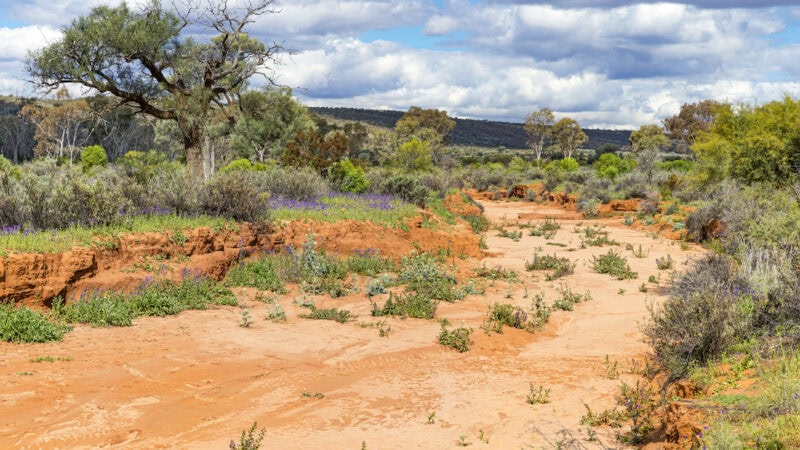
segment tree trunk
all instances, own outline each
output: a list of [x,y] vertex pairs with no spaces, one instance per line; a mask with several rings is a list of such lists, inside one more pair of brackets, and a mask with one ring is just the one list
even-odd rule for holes
[[186,130],[181,126],[184,137],[184,144],[187,167],[191,181],[198,185],[207,179],[205,167],[203,134],[201,129],[194,129]]

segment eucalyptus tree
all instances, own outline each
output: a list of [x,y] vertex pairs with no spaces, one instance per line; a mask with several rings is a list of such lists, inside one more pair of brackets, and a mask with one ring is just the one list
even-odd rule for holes
[[528,144],[535,153],[537,161],[540,160],[547,140],[552,136],[552,128],[554,124],[554,113],[549,108],[543,108],[529,114],[525,120],[524,129],[528,136]]
[[175,122],[180,130],[190,174],[194,180],[201,180],[210,176],[205,146],[209,141],[206,131],[209,117],[220,114],[233,124],[237,116],[238,97],[250,78],[269,69],[277,63],[282,48],[279,44],[266,45],[248,34],[246,30],[259,16],[277,13],[274,0],[248,0],[236,4],[231,0],[200,1],[190,0],[178,7],[164,8],[159,0],[152,0],[136,12],[124,3],[117,7],[99,6],[62,28],[63,38],[28,55],[27,69],[38,88],[55,89],[65,84],[75,84],[119,98],[119,104],[133,107],[138,112],[163,120]]

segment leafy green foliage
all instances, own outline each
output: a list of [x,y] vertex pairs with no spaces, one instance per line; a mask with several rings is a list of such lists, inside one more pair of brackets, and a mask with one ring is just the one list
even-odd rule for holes
[[84,172],[88,172],[97,167],[105,167],[108,163],[106,152],[103,148],[97,145],[85,147],[80,154],[81,161],[81,165]]
[[237,300],[229,291],[219,288],[211,281],[203,277],[190,277],[177,284],[167,281],[147,281],[141,285],[139,289],[130,295],[112,291],[86,293],[77,301],[66,304],[54,302],[53,311],[59,318],[72,323],[85,323],[100,327],[105,326],[131,326],[134,318],[144,316],[160,316],[173,315],[186,310],[205,309],[208,304],[237,305]]
[[51,321],[43,314],[23,306],[16,309],[13,305],[7,304],[0,304],[0,341],[16,343],[40,343],[54,341],[60,341],[62,338],[71,328],[62,324],[55,323]]
[[385,316],[395,316],[417,318],[430,319],[434,318],[438,302],[427,295],[420,293],[408,293],[397,295],[390,293],[389,297],[381,309],[373,302],[372,315],[376,317]]
[[526,261],[526,270],[530,271],[539,270],[553,270],[550,274],[547,275],[547,280],[551,281],[573,273],[577,263],[571,262],[568,258],[547,255],[540,256],[538,253],[534,253],[532,261]]
[[632,271],[625,258],[610,249],[608,253],[599,256],[593,256],[593,263],[592,261],[593,270],[598,273],[611,275],[615,277],[619,280],[634,279],[638,277],[638,273]]
[[463,326],[450,330],[447,329],[444,324],[442,324],[438,340],[441,345],[456,350],[461,353],[469,351],[472,343],[470,337],[472,330]]
[[254,287],[261,290],[270,291],[278,293],[286,293],[286,288],[284,283],[279,277],[275,265],[274,258],[266,257],[262,257],[257,260],[258,261],[235,265],[226,275],[225,280],[225,286],[239,286]]
[[356,166],[348,159],[332,164],[328,169],[328,176],[333,186],[341,192],[362,193],[367,191],[369,187],[369,182],[362,167]]
[[600,156],[598,160],[594,165],[597,175],[602,178],[607,178],[612,180],[616,179],[619,175],[630,172],[636,164],[631,159],[623,159],[613,153],[605,153]]
[[324,309],[313,307],[311,307],[311,313],[301,315],[298,317],[317,320],[331,320],[340,323],[345,323],[351,320],[353,317],[349,311],[345,310],[340,310],[336,308]]

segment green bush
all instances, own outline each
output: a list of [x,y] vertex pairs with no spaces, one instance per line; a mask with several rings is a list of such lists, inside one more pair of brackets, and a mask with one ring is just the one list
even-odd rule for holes
[[510,304],[494,304],[489,311],[489,320],[500,324],[519,329],[524,329],[528,318],[527,313],[523,310]]
[[253,165],[249,159],[244,158],[240,158],[232,161],[223,167],[218,171],[221,173],[225,173],[235,171],[240,171],[247,170],[253,168]]
[[395,154],[395,161],[398,166],[408,171],[425,171],[433,169],[432,150],[430,144],[423,140],[413,138],[399,146]]
[[438,340],[439,343],[449,348],[454,349],[461,353],[469,351],[471,344],[470,335],[473,330],[463,327],[459,327],[452,330],[447,330],[444,324],[442,324]]
[[23,306],[16,309],[13,305],[7,304],[0,304],[0,341],[15,343],[40,343],[54,341],[60,341],[63,337],[71,328],[64,325],[51,322],[41,313]]
[[287,291],[284,283],[279,277],[274,262],[274,258],[264,257],[260,257],[257,261],[244,264],[239,264],[235,266],[226,274],[225,281],[225,285],[232,286],[253,287],[261,290],[270,291],[283,294]]
[[429,189],[421,183],[418,178],[408,174],[396,174],[384,180],[381,184],[379,188],[380,193],[392,195],[414,205],[424,208],[431,193]]
[[140,184],[144,184],[149,179],[159,170],[159,166],[167,162],[167,156],[163,153],[151,150],[147,152],[133,151],[129,151],[115,161],[115,165],[126,175],[133,178]]
[[653,350],[657,361],[676,378],[684,376],[692,363],[704,363],[725,351],[739,341],[747,339],[752,335],[754,318],[756,314],[754,298],[736,274],[734,266],[727,257],[711,254],[695,262],[670,288],[671,297],[659,307],[650,307],[650,318],[643,330]]
[[255,172],[254,176],[259,188],[259,192],[267,192],[272,196],[301,201],[311,200],[321,197],[330,192],[331,188],[328,182],[312,169],[307,167],[297,168],[270,167],[266,170]]
[[253,172],[246,171],[230,171],[224,173],[220,173],[206,183],[202,199],[202,208],[205,213],[215,216],[220,216],[239,221],[255,222],[267,219],[269,214],[269,208],[268,195],[260,191]]
[[381,309],[373,302],[372,315],[376,317],[385,316],[395,316],[416,318],[431,319],[435,316],[438,302],[425,294],[417,293],[407,293],[397,296],[390,292],[389,297]]
[[348,159],[332,164],[328,169],[329,179],[334,187],[341,192],[362,193],[367,191],[369,187],[369,182],[362,167],[356,166]]
[[345,323],[352,319],[353,317],[349,311],[345,310],[338,310],[337,308],[325,309],[320,309],[312,307],[310,313],[301,315],[298,317],[317,320],[331,320],[340,323]]
[[85,173],[96,167],[104,167],[108,164],[108,160],[106,152],[101,146],[94,145],[86,147],[81,151],[80,158],[82,168]]
[[629,159],[623,159],[613,153],[606,153],[601,155],[595,164],[595,170],[598,176],[602,178],[606,178],[612,180],[616,179],[621,174],[629,173],[635,166],[635,162]]
[[609,252],[598,257],[593,255],[593,270],[598,273],[611,275],[615,277],[619,280],[634,279],[638,277],[638,273],[632,271],[627,262],[626,258],[614,252],[614,250],[609,250]]

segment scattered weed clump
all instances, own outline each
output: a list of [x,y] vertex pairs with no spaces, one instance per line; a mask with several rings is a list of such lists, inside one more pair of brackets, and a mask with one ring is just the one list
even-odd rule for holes
[[474,269],[475,276],[482,278],[487,278],[493,280],[507,280],[511,282],[515,282],[519,280],[519,276],[517,272],[511,269],[507,269],[500,266],[497,266],[493,268],[488,268],[484,262],[481,266]]
[[372,316],[376,317],[387,316],[395,316],[428,319],[434,318],[438,302],[426,295],[418,293],[412,292],[398,295],[391,293],[381,309],[376,303],[372,303]]
[[637,273],[632,271],[625,258],[611,250],[609,252],[598,257],[596,256],[593,257],[593,270],[598,273],[611,275],[615,277],[619,280],[634,279],[638,277]]
[[669,270],[673,268],[674,266],[674,261],[671,256],[672,255],[668,255],[665,257],[660,257],[656,259],[656,264],[658,269],[661,270]]
[[229,447],[232,450],[260,450],[266,431],[265,427],[257,431],[257,422],[254,422],[250,428],[242,431],[238,444],[234,440],[230,440]]
[[577,263],[571,262],[568,258],[547,255],[540,256],[538,253],[534,253],[533,260],[531,261],[526,261],[525,267],[527,271],[542,270],[552,270],[545,278],[550,281],[569,275],[573,274]]
[[438,340],[441,345],[456,350],[461,353],[469,351],[471,344],[470,336],[473,330],[462,326],[451,330],[448,330],[444,324],[442,324]]
[[509,304],[495,304],[489,309],[488,321],[496,323],[501,327],[503,325],[523,330],[528,319],[528,314],[522,309]]
[[550,398],[550,394],[551,390],[542,386],[535,387],[533,383],[529,383],[529,391],[526,397],[526,402],[531,405],[540,404],[546,404],[551,402]]
[[348,310],[340,310],[336,308],[325,309],[317,308],[310,304],[310,312],[299,316],[299,317],[308,319],[319,320],[331,320],[340,323],[345,323],[354,318]]
[[559,289],[560,294],[560,298],[553,303],[552,308],[556,310],[568,311],[572,311],[574,306],[582,301],[588,301],[592,298],[589,292],[582,294],[573,291],[567,286],[562,284]]

